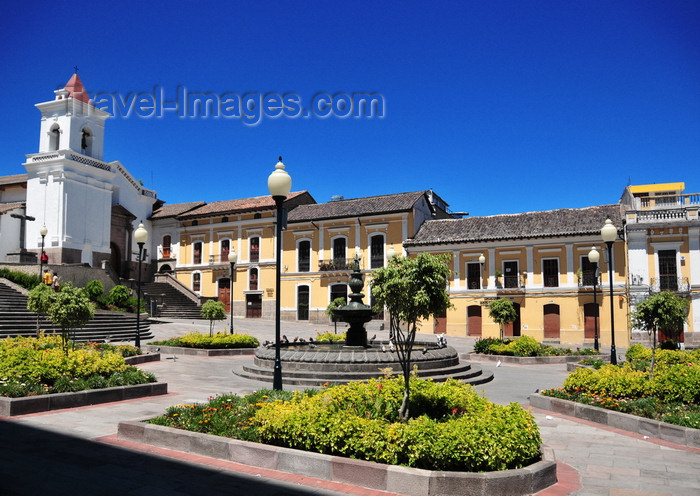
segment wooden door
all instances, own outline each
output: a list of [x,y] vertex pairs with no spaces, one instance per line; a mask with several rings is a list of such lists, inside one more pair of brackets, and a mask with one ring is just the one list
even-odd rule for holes
[[262,318],[262,295],[258,294],[250,294],[246,296],[246,318]]
[[584,305],[584,339],[594,339],[596,334],[596,327],[598,331],[598,337],[600,334],[600,322],[598,312],[599,308],[596,303],[588,303]]
[[434,334],[446,334],[446,311],[444,311],[435,317],[434,326]]
[[543,314],[544,322],[544,339],[558,339],[560,336],[560,320],[559,305],[553,304],[544,305],[544,316]]
[[467,333],[469,336],[480,337],[482,336],[482,309],[480,305],[472,305],[467,308]]
[[517,316],[515,321],[504,325],[504,337],[519,337],[521,334],[520,311],[520,305],[517,303],[513,303]]
[[224,303],[226,313],[230,312],[230,301],[231,297],[230,286],[230,279],[224,278],[219,280],[218,285],[218,301]]

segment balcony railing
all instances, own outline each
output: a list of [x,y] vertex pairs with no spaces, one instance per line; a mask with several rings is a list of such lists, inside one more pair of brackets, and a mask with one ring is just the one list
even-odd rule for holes
[[516,275],[505,275],[496,278],[496,284],[498,291],[512,291],[524,291],[525,278],[518,274]]
[[578,281],[579,287],[589,287],[587,286],[593,287],[594,285],[599,286],[601,285],[600,275],[596,276],[595,272],[584,272],[579,276]]
[[665,195],[640,197],[636,199],[637,207],[639,209],[677,209],[684,206],[700,204],[700,193],[693,194]]
[[650,281],[649,292],[652,294],[664,291],[671,291],[680,294],[690,294],[690,285],[687,277],[663,276],[663,275],[657,278],[651,278]]
[[319,260],[319,271],[325,272],[332,271],[349,271],[354,269],[355,259],[347,259],[335,258],[328,260]]

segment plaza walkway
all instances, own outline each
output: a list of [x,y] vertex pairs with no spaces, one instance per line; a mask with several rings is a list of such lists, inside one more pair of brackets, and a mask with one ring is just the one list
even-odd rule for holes
[[[267,495],[384,495],[388,493],[277,472],[121,441],[116,438],[118,421],[143,419],[160,415],[171,405],[204,401],[219,393],[246,393],[271,385],[238,377],[230,372],[235,364],[251,360],[251,356],[202,358],[167,354],[161,356],[161,361],[141,366],[168,384],[169,393],[164,396],[0,419],[0,495],[191,495],[226,494],[246,496]],[[681,496],[700,495],[700,451],[548,412],[534,410],[545,443],[554,449],[558,465],[559,484],[537,494],[544,496],[573,494],[622,496],[655,495]],[[512,401],[528,405],[528,396],[536,390],[560,386],[567,374],[564,365],[514,366],[483,362],[479,366],[494,372],[494,381],[476,388],[494,402],[506,404]],[[179,335],[194,329],[208,333],[208,322],[187,320],[155,324],[151,328],[156,340]],[[261,320],[242,320],[234,325],[238,331],[251,333],[262,341],[274,339],[274,322]],[[325,326],[283,322],[283,332],[291,339],[295,336],[309,338],[329,328]],[[447,343],[462,353],[470,352],[474,339],[449,337]],[[228,322],[218,322],[217,331],[228,330]],[[377,339],[387,339],[389,334],[381,330]]]

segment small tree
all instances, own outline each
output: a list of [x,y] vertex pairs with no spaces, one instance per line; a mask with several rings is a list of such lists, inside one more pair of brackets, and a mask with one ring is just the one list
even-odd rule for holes
[[652,336],[652,351],[649,375],[650,379],[653,377],[653,371],[655,360],[655,352],[658,330],[662,329],[666,332],[671,332],[675,337],[682,331],[683,325],[686,322],[689,308],[689,302],[670,291],[664,291],[653,295],[636,305],[636,311],[631,314],[632,323],[636,327],[644,329]]
[[201,310],[201,314],[202,318],[210,320],[210,336],[213,336],[213,326],[215,320],[222,320],[226,318],[225,310],[225,306],[223,302],[215,300],[208,300],[202,305]]
[[50,304],[48,308],[48,316],[52,323],[61,327],[62,342],[64,351],[67,355],[68,350],[69,334],[71,329],[83,327],[93,316],[93,307],[85,291],[81,288],[76,288],[70,282],[62,285],[59,291],[54,293],[50,298]]
[[131,290],[127,287],[122,285],[118,285],[113,287],[110,291],[109,296],[109,300],[111,304],[117,307],[124,307],[127,303],[127,301],[131,294]]
[[90,300],[96,302],[103,295],[104,291],[104,287],[101,281],[97,280],[90,280],[85,286],[85,290]]
[[386,267],[374,271],[371,287],[375,302],[375,308],[387,307],[390,318],[390,329],[396,343],[396,348],[404,380],[404,396],[399,411],[399,417],[403,422],[409,419],[411,355],[419,320],[439,315],[451,306],[447,290],[450,273],[448,265],[450,255],[419,254],[416,258],[393,257]]
[[504,335],[504,324],[514,322],[517,318],[517,313],[513,304],[509,299],[499,298],[489,304],[489,315],[495,322],[499,324],[500,330],[500,338],[503,339]]

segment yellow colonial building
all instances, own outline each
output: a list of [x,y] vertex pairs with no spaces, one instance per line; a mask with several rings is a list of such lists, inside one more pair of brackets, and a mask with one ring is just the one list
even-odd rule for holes
[[[529,335],[541,342],[578,346],[593,346],[597,328],[601,346],[609,346],[611,342],[611,322],[607,248],[602,242],[600,231],[608,217],[618,229],[619,239],[613,243],[613,308],[616,345],[625,347],[629,344],[628,307],[626,292],[627,271],[620,205],[603,205],[594,207],[434,221],[425,223],[413,238],[405,240],[404,247],[410,255],[424,252],[449,254],[452,258],[453,278],[448,289],[454,307],[443,316],[423,326],[423,331],[445,332],[449,335],[484,337],[500,337],[500,326],[489,317],[489,303],[498,298],[509,298],[514,304],[519,319],[504,328],[504,336]],[[595,267],[587,257],[593,246],[600,254],[600,277],[596,277]]]

